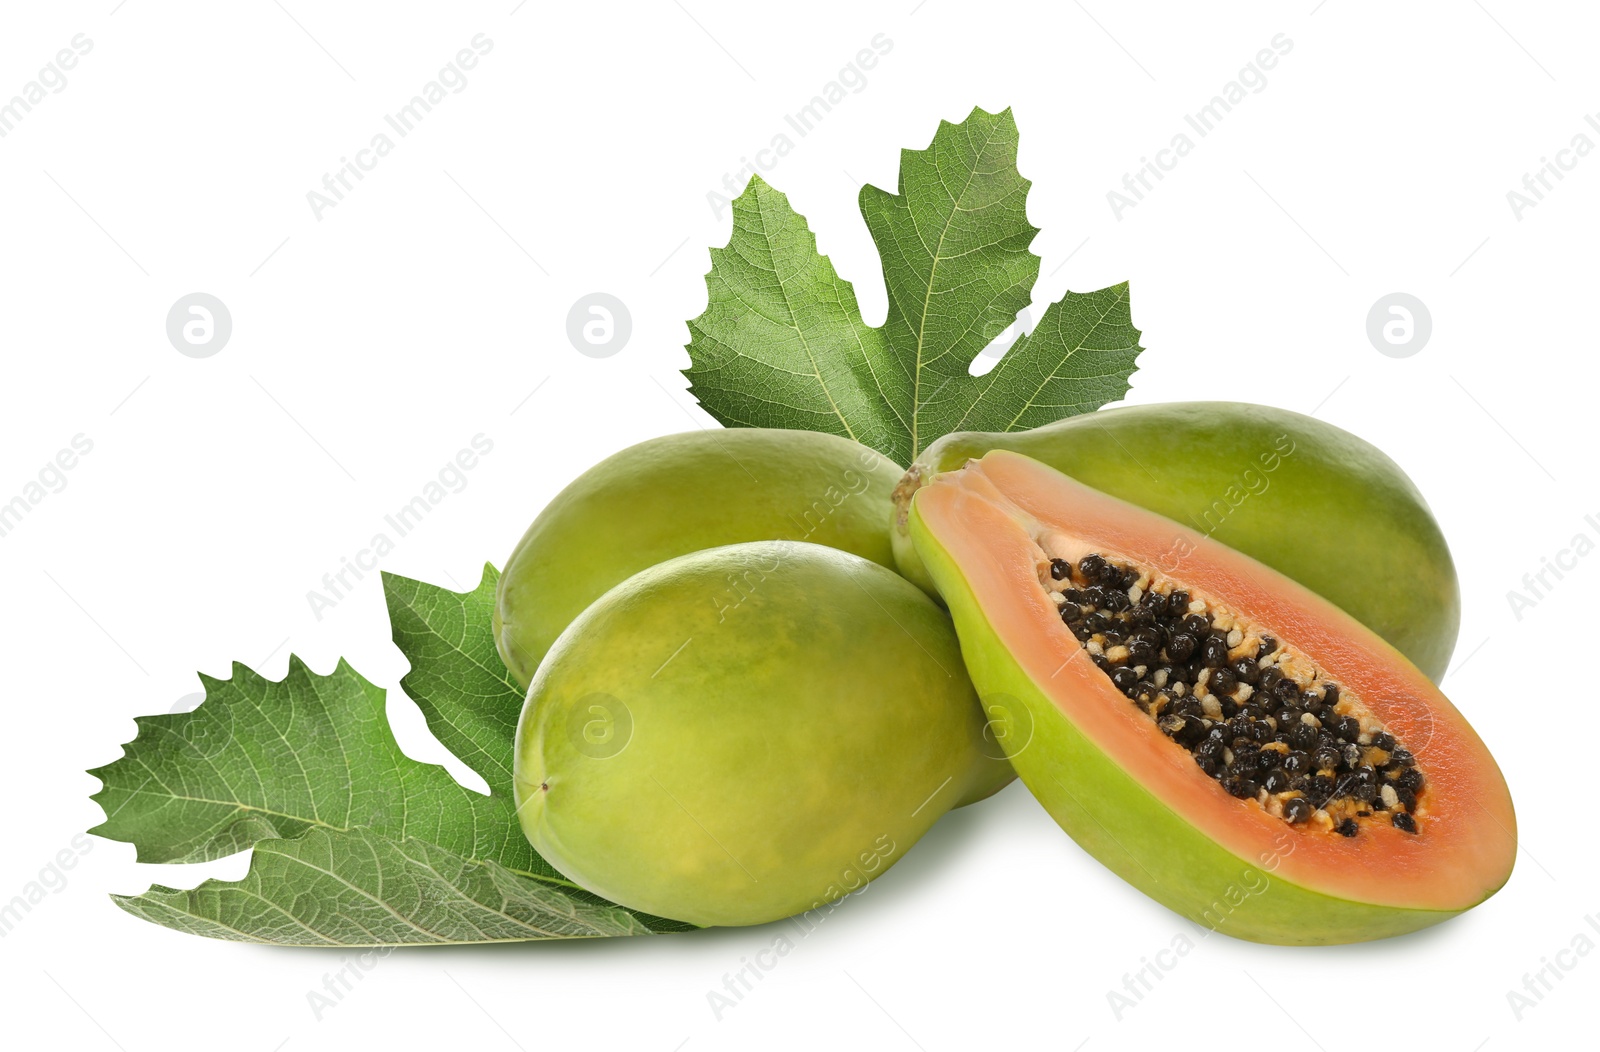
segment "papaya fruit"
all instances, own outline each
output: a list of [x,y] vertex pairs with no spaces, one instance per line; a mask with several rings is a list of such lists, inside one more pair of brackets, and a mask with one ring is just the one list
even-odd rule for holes
[[[1462,714],[1404,655],[1338,607],[1280,572],[1184,525],[1089,487],[1024,455],[997,449],[922,486],[910,503],[909,535],[953,616],[967,668],[994,720],[1009,729],[998,736],[1021,779],[1065,831],[1097,859],[1143,892],[1198,924],[1248,940],[1287,944],[1341,943],[1387,937],[1438,923],[1485,900],[1508,880],[1516,849],[1516,822],[1508,787],[1490,752]],[[1367,565],[1346,558],[1345,572],[1367,574]]]
[[908,536],[907,515],[912,494],[940,471],[950,470],[993,449],[1008,449],[1030,456],[1094,488],[1183,523],[1278,570],[1333,602],[1392,644],[1435,681],[1443,675],[1456,642],[1460,618],[1459,584],[1445,538],[1417,487],[1391,458],[1360,438],[1315,418],[1266,406],[1229,402],[1181,402],[1124,407],[1084,414],[1033,430],[1009,433],[952,433],[932,443],[909,469],[896,494],[894,541],[898,567],[907,578],[933,588]]
[[536,850],[577,885],[625,906],[703,926],[758,924],[827,905],[885,872],[949,809],[991,793],[1014,777],[986,730],[949,618],[927,595],[889,569],[855,555],[813,543],[748,542],[679,556],[630,577],[587,608],[556,640],[531,684],[516,732],[513,777],[518,820]]
[[895,565],[889,533],[890,495],[903,470],[876,452],[847,439],[811,431],[739,428],[698,431],[656,438],[622,450],[583,473],[544,508],[524,534],[504,566],[492,619],[498,650],[513,678],[526,688],[545,653],[562,630],[595,599],[632,574],[674,556],[721,545],[758,540],[797,540],[834,546],[891,568]]

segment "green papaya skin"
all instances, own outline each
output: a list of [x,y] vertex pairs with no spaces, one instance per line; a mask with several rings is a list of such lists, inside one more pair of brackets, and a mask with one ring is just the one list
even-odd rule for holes
[[539,853],[576,884],[623,905],[703,926],[757,924],[820,908],[882,874],[948,809],[1003,785],[1012,771],[984,736],[984,722],[947,615],[924,593],[889,570],[856,556],[814,544],[762,541],[702,551],[667,561],[630,578],[593,604],[560,636],[532,682],[516,734],[514,788],[521,827]]
[[1420,492],[1396,463],[1371,444],[1332,425],[1301,414],[1265,406],[1228,402],[1178,402],[1100,410],[1029,431],[1006,433],[952,433],[925,449],[896,490],[893,540],[899,572],[937,596],[932,580],[911,542],[907,518],[911,497],[938,472],[953,470],[995,448],[1030,456],[1099,490],[1175,520],[1255,558],[1327,598],[1373,630],[1437,682],[1446,670],[1459,632],[1461,592],[1445,538]]
[[630,575],[669,558],[710,547],[755,540],[807,541],[841,549],[893,569],[895,564],[889,529],[891,493],[903,470],[873,450],[844,438],[810,431],[740,428],[682,433],[646,441],[611,456],[568,485],[535,519],[507,561],[500,581],[494,613],[494,632],[500,654],[518,684],[527,687],[541,659],[563,629],[594,600]]

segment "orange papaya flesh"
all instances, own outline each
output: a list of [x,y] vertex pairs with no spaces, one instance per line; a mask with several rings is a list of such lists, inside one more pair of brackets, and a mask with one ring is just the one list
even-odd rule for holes
[[[1261,563],[1161,516],[1094,490],[1028,457],[1000,449],[936,477],[911,502],[910,536],[955,621],[964,659],[1018,776],[1066,831],[1101,862],[1163,904],[1200,924],[1247,940],[1291,944],[1343,943],[1396,935],[1440,922],[1485,900],[1509,879],[1516,848],[1516,820],[1504,777],[1478,734],[1430,680],[1387,643],[1329,602]],[[1086,633],[1081,612],[1090,607],[1114,629],[1127,611],[1182,591],[1186,616],[1204,616],[1225,660],[1173,660],[1168,632],[1154,657],[1145,649],[1129,681],[1127,647],[1106,633]],[[1319,747],[1356,746],[1358,763],[1330,762],[1333,793],[1286,787],[1282,763],[1259,775],[1264,784],[1232,786],[1196,758],[1211,729],[1221,730],[1217,761],[1248,752],[1299,752],[1314,766]],[[1277,732],[1274,705],[1235,678],[1226,697],[1199,686],[1241,658],[1295,685],[1294,723],[1319,710],[1315,739],[1255,740],[1228,737],[1258,721]],[[1092,592],[1082,569],[1090,556],[1136,574]],[[1174,681],[1156,688],[1153,669],[1171,667]],[[1108,594],[1132,579],[1126,605]],[[1361,778],[1377,780],[1377,793],[1360,790]]]

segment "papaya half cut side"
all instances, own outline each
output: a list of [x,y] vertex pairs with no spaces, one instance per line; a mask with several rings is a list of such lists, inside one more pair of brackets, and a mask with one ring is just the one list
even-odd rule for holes
[[937,477],[912,500],[911,539],[954,618],[964,660],[1018,776],[1068,834],[1103,864],[1159,902],[1205,927],[1244,939],[1281,944],[1347,943],[1396,935],[1441,922],[1487,899],[1509,879],[1516,848],[1515,816],[1505,779],[1480,737],[1430,680],[1383,640],[1328,601],[1261,563],[1159,515],[1101,493],[1023,455],[999,449]]

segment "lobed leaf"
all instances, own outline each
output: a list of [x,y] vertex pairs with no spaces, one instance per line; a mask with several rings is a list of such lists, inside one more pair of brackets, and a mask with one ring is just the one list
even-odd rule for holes
[[141,895],[111,897],[123,910],[154,923],[191,934],[235,941],[300,946],[368,947],[398,945],[438,945],[649,934],[690,929],[684,923],[649,920],[592,896],[532,879],[490,861],[475,860],[418,838],[395,840],[365,829],[338,831],[315,827],[296,839],[262,841],[256,845],[248,874],[238,882],[207,880],[191,891],[154,886]]
[[875,372],[887,359],[883,333],[864,324],[851,284],[838,276],[828,258],[816,251],[815,236],[784,196],[756,176],[733,204],[733,233],[727,247],[711,249],[707,310],[691,322],[691,392],[726,425],[779,427],[829,432],[875,447],[895,441],[884,417],[893,415],[884,379]]
[[499,572],[487,563],[477,588],[463,594],[386,572],[382,576],[393,640],[412,666],[400,683],[422,711],[431,730],[443,745],[485,779],[495,796],[512,797],[513,738],[525,693],[510,675],[496,650],[491,625]]
[[907,464],[935,439],[953,430],[1013,431],[1038,426],[1123,397],[1140,350],[1124,284],[1086,294],[1068,293],[981,378],[969,375],[972,360],[1013,323],[1031,298],[1041,260],[1028,249],[1038,230],[1026,220],[1027,181],[1016,168],[1017,130],[1009,109],[995,115],[976,108],[962,124],[942,122],[927,150],[903,150],[898,193],[863,186],[859,205],[879,252],[889,300],[884,326],[872,328],[862,320],[853,288],[816,249],[815,237],[784,196],[756,176],[733,206],[733,232],[726,248],[713,249],[706,311],[690,322],[690,391],[723,425],[804,428],[851,437]]
[[399,750],[384,712],[385,693],[343,662],[323,677],[292,656],[286,678],[273,682],[237,663],[228,681],[202,677],[207,697],[193,712],[140,717],[138,735],[119,760],[90,772],[104,781],[96,798],[108,818],[90,832],[135,844],[140,862],[198,862],[253,848],[250,870],[240,881],[207,880],[189,892],[155,885],[141,895],[112,897],[123,909],[154,923],[209,937],[293,945],[377,946],[604,936],[692,930],[693,926],[625,909],[575,887],[534,851],[516,822],[511,787],[513,736],[522,697],[494,650],[491,620],[497,572],[489,565],[476,589],[464,595],[387,573],[384,579],[395,641],[413,666],[401,682],[418,702],[436,736],[490,783],[489,797],[461,787],[442,767],[415,761]]
[[141,862],[186,863],[224,857],[266,838],[294,838],[313,828],[341,831],[363,826],[399,839],[417,836],[473,858],[490,859],[524,872],[552,872],[519,834],[508,797],[485,797],[458,784],[442,767],[413,761],[399,749],[385,715],[384,693],[342,660],[330,675],[317,675],[292,655],[286,678],[272,682],[237,662],[227,681],[201,675],[206,700],[192,712],[137,717],[138,736],[125,746],[124,757],[90,772],[105,784],[93,798],[106,810],[107,820],[89,832],[134,844]]

